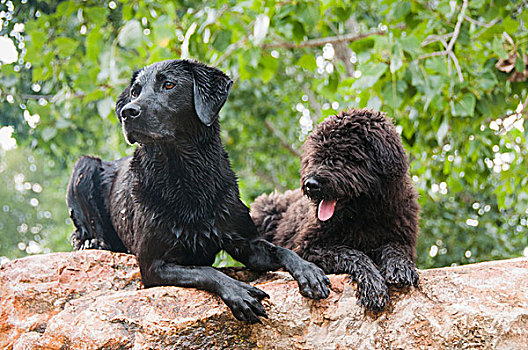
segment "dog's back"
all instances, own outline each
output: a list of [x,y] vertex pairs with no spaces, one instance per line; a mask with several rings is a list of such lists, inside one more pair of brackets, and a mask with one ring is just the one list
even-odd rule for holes
[[286,212],[291,205],[303,197],[302,192],[298,189],[294,190],[288,190],[282,194],[277,191],[275,191],[269,194],[261,194],[251,205],[251,214],[260,236],[269,241],[275,243],[275,239],[277,235],[277,228]]

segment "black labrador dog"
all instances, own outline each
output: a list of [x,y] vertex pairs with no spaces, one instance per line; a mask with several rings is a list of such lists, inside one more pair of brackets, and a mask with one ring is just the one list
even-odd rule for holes
[[134,73],[129,85],[116,101],[116,112],[127,142],[139,144],[133,156],[109,162],[85,155],[76,162],[67,192],[67,203],[76,229],[71,240],[75,249],[93,248],[132,253],[137,256],[143,284],[147,287],[165,285],[199,288],[218,294],[230,308],[237,319],[251,323],[260,322],[259,316],[266,317],[261,301],[267,294],[261,290],[231,278],[211,266],[217,253],[223,249],[252,270],[263,271],[285,268],[297,281],[302,295],[315,299],[327,298],[329,281],[319,267],[302,259],[290,250],[276,246],[260,238],[247,208],[240,199],[236,175],[232,171],[228,155],[221,144],[218,114],[228,96],[232,82],[225,74],[218,70],[197,62],[182,60],[173,60],[155,63]]

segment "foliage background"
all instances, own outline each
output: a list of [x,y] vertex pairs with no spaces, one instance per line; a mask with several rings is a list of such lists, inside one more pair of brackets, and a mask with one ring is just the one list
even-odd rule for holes
[[[221,115],[222,136],[240,180],[241,195],[248,205],[260,193],[299,186],[299,151],[303,140],[317,122],[347,107],[369,107],[386,111],[395,120],[412,163],[411,174],[421,196],[422,215],[417,264],[422,268],[528,255],[528,189],[526,171],[527,43],[528,39],[526,1],[493,0],[451,1],[382,1],[300,1],[250,0],[241,2],[221,0],[203,2],[190,0],[158,2],[145,0],[115,1],[3,1],[0,5],[1,35],[16,44],[18,60],[1,64],[0,89],[0,133],[3,137],[0,164],[0,257],[9,258],[44,252],[69,250],[69,235],[73,230],[64,201],[65,190],[73,163],[81,154],[95,154],[109,160],[132,153],[133,149],[125,143],[113,111],[114,100],[125,86],[132,70],[163,59],[190,58],[214,65],[227,72],[236,83]],[[229,264],[229,258],[222,254],[216,263]]]

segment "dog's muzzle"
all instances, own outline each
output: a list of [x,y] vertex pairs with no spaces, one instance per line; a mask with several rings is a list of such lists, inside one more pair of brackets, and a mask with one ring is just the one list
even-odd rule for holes
[[320,182],[318,181],[314,178],[308,178],[304,183],[304,190],[307,196],[311,198],[320,198],[322,197],[321,186]]
[[141,114],[141,107],[136,104],[130,103],[126,105],[125,105],[122,110],[121,112],[121,116],[123,120],[132,119],[138,118]]

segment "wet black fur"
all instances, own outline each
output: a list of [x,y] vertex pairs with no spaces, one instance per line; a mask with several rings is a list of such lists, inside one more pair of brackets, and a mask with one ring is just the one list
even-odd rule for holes
[[128,142],[139,143],[133,156],[107,162],[94,157],[85,156],[78,160],[68,187],[67,200],[76,229],[72,237],[74,249],[95,248],[134,253],[138,258],[143,285],[147,286],[172,285],[198,288],[217,293],[231,309],[238,319],[253,323],[260,322],[258,316],[267,317],[260,301],[268,295],[260,290],[233,279],[211,267],[217,253],[223,249],[251,269],[262,271],[284,268],[297,280],[302,294],[315,299],[328,297],[329,282],[321,269],[303,260],[289,250],[275,246],[259,237],[247,207],[241,202],[236,178],[220,139],[218,113],[226,101],[232,81],[220,71],[196,62],[181,60],[172,60],[153,64],[135,73],[129,85],[117,100],[116,112]]
[[[301,171],[301,188],[281,194],[275,193],[260,196],[252,205],[252,216],[261,235],[274,244],[291,249],[307,260],[315,263],[327,273],[347,273],[358,285],[358,303],[371,311],[379,311],[385,308],[389,300],[388,285],[409,286],[419,284],[414,262],[416,242],[419,230],[418,222],[420,209],[417,200],[418,195],[411,182],[408,172],[409,164],[399,136],[390,120],[383,113],[367,110],[349,110],[324,120],[309,136],[304,144]],[[317,205],[323,199],[337,199],[334,215],[327,221],[320,221],[317,217]],[[317,193],[307,189],[308,180],[315,180],[321,185]]]

